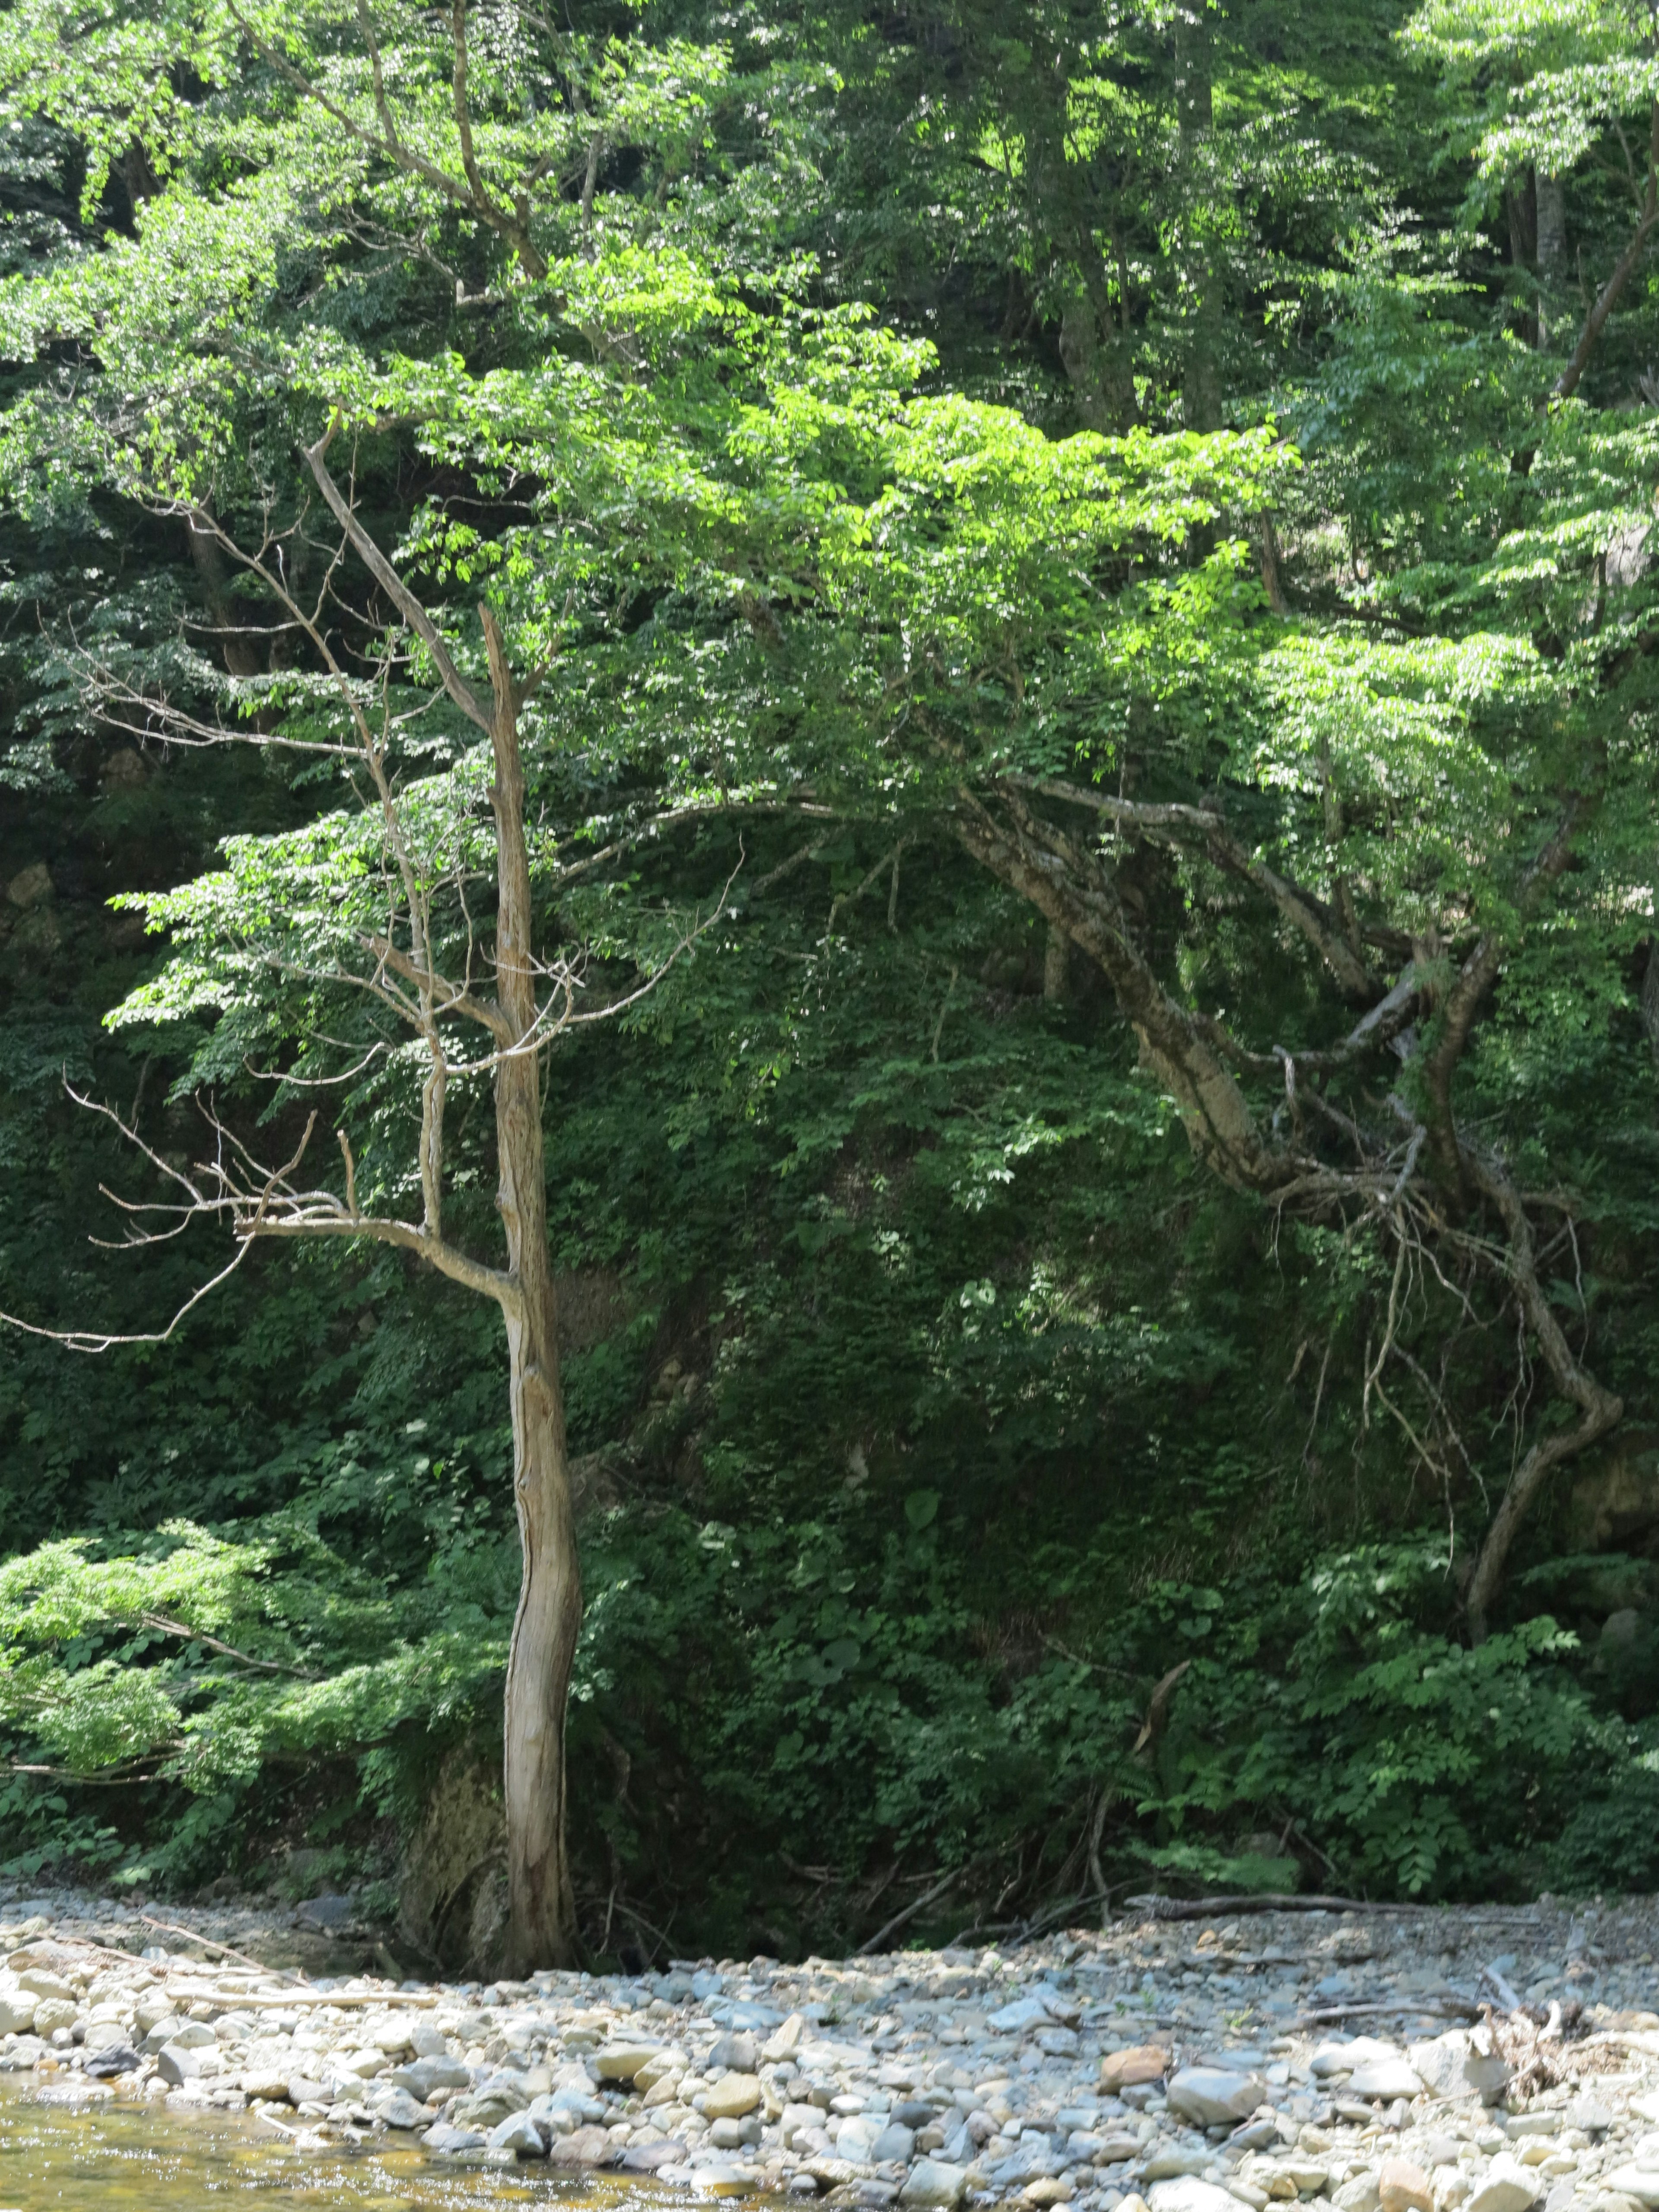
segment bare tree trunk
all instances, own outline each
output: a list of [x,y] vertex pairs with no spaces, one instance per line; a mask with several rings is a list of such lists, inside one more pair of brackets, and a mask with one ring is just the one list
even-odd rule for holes
[[[522,1583],[507,1662],[504,1736],[504,1787],[508,1844],[509,1916],[505,1965],[510,1975],[571,1962],[575,1952],[574,1903],[566,1850],[565,1709],[581,1613],[581,1595],[559,1373],[556,1309],[546,1233],[544,1160],[538,1052],[507,1049],[498,1061],[495,1081],[501,1216],[514,1294],[506,1306],[514,1454],[514,1502],[522,1549]],[[497,1000],[515,1038],[528,1036],[537,1022],[538,998],[533,954],[531,885],[524,828],[524,784],[514,694],[500,629],[488,609],[482,611],[492,678],[495,782],[491,791],[498,845]]]

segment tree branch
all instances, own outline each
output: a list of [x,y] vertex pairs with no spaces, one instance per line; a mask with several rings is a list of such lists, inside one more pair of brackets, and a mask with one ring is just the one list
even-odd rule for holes
[[359,557],[394,603],[404,619],[425,646],[453,702],[486,735],[491,729],[491,715],[459,672],[431,617],[360,522],[352,502],[348,501],[326,466],[325,454],[342,422],[337,410],[323,438],[301,451],[324,498]]
[[1651,102],[1647,181],[1638,222],[1624,252],[1591,307],[1572,355],[1553,386],[1553,397],[1559,400],[1572,396],[1585,373],[1602,330],[1636,270],[1649,239],[1659,220],[1659,100]]
[[1470,1178],[1497,1208],[1508,1232],[1506,1271],[1526,1324],[1532,1331],[1557,1389],[1580,1410],[1581,1419],[1572,1429],[1549,1433],[1535,1441],[1514,1473],[1484,1538],[1466,1599],[1473,1638],[1478,1644],[1487,1634],[1491,1608],[1501,1587],[1507,1559],[1518,1530],[1553,1470],[1609,1431],[1623,1418],[1623,1399],[1606,1389],[1575,1358],[1536,1272],[1534,1240],[1523,1200],[1496,1157],[1468,1148],[1464,1154]]

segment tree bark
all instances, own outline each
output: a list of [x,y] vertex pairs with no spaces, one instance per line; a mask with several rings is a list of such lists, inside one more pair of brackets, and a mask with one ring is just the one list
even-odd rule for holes
[[[498,1202],[506,1237],[512,1294],[504,1304],[509,1352],[515,1510],[522,1549],[521,1589],[507,1666],[503,1759],[510,1893],[505,1968],[513,1976],[572,1962],[576,1948],[574,1903],[566,1849],[565,1712],[581,1612],[580,1569],[568,1479],[558,1352],[556,1306],[547,1240],[538,1052],[507,1048],[498,1060],[495,1079],[499,1173]],[[530,878],[524,826],[524,783],[514,697],[501,632],[491,611],[482,611],[492,682],[495,781],[490,793],[498,844],[497,1000],[515,1040],[530,1036],[538,1014]]]

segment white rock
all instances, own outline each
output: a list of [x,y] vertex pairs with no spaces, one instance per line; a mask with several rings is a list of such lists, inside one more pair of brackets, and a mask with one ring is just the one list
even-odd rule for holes
[[488,2148],[495,2151],[508,2150],[519,2156],[538,2159],[547,2157],[547,2148],[534,2121],[526,2112],[519,2112],[503,2121],[491,2131],[488,2138]]
[[1322,2078],[1332,2074],[1351,2072],[1360,2067],[1400,2060],[1402,2055],[1395,2045],[1376,2038],[1358,2037],[1344,2040],[1330,2039],[1316,2047],[1310,2060],[1310,2071]]
[[1234,2212],[1237,2201],[1228,2190],[1192,2176],[1182,2179],[1160,2181],[1152,2185],[1146,2199],[1150,2212]]
[[915,2161],[900,2191],[900,2201],[904,2204],[923,2208],[955,2207],[963,2197],[966,2186],[965,2169],[926,2158]]
[[1410,2045],[1407,2055],[1408,2064],[1428,2088],[1447,2099],[1477,2099],[1488,2105],[1500,2101],[1512,2073],[1507,2063],[1492,2048],[1488,2031],[1454,2029],[1437,2038]]
[[374,2116],[391,2128],[404,2130],[426,2126],[433,2118],[432,2112],[404,2090],[394,2089],[375,2095],[370,2107]]
[[1171,2109],[1201,2126],[1224,2125],[1249,2117],[1264,2100],[1267,2087],[1260,2078],[1215,2067],[1184,2068],[1170,2081],[1165,2094]]
[[1425,2086],[1420,2077],[1403,2057],[1396,2057],[1356,2067],[1346,2086],[1346,2094],[1359,2099],[1394,2100],[1400,2098],[1410,2100],[1421,2094]]
[[1013,2001],[988,2016],[988,2026],[1000,2033],[1016,2033],[1037,2024],[1048,2022],[1052,2016],[1042,2001],[1032,1996]]
[[1468,2203],[1468,2212],[1528,2212],[1543,2193],[1542,2178],[1534,2170],[1522,2166],[1507,2154],[1499,2154],[1492,2161],[1485,2176],[1477,2180]]
[[1626,2164],[1601,2176],[1601,2184],[1605,2190],[1626,2196],[1647,2207],[1659,2209],[1659,2161],[1650,2166]]

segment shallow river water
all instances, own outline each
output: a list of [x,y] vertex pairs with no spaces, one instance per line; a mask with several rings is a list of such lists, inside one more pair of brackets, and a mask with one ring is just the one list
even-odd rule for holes
[[0,2212],[228,2212],[228,2198],[252,2192],[264,2212],[507,2212],[507,2208],[564,2212],[662,2212],[671,2199],[661,2189],[597,2176],[561,2180],[531,2168],[481,2167],[431,2160],[413,2148],[297,2148],[246,2115],[172,2114],[153,2104],[46,2104],[21,2088],[0,2082]]

